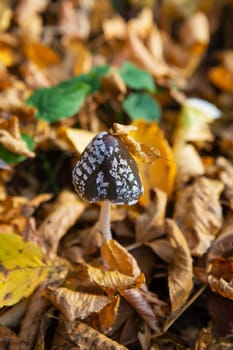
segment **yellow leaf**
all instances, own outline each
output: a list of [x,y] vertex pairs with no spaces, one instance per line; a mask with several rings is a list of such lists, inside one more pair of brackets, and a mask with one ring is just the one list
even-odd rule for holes
[[[148,123],[141,120],[137,120],[131,124],[137,127],[137,131],[131,131],[130,134],[135,140],[148,146],[158,150],[161,154],[161,158],[159,158],[152,164],[146,164],[141,162],[140,161],[138,165],[144,188],[144,193],[141,197],[139,201],[142,205],[147,206],[150,201],[150,190],[156,187],[165,192],[169,194],[171,193],[173,189],[175,176],[176,172],[176,166],[173,157],[172,151],[162,131],[155,122]],[[167,160],[163,158],[167,158]]]
[[50,270],[50,266],[43,262],[42,257],[42,253],[39,247],[30,242],[24,242],[21,237],[13,233],[2,233],[0,236],[0,263],[0,307],[13,305],[21,299],[30,295],[39,284],[45,280]]

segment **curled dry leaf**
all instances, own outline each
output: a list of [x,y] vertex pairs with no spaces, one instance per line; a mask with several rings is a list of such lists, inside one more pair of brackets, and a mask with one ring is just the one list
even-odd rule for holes
[[208,278],[208,282],[210,287],[212,291],[221,295],[226,298],[233,300],[233,288],[230,283],[229,283],[222,278],[217,278],[212,275],[209,275]]
[[20,330],[18,335],[20,340],[20,350],[31,350],[35,342],[41,323],[41,319],[50,306],[49,301],[42,296],[42,291],[40,287],[31,297],[29,301],[29,305],[26,313],[22,321],[20,326]]
[[166,223],[166,231],[169,237],[171,244],[174,249],[174,260],[169,270],[168,281],[169,291],[171,304],[171,308],[172,312],[173,312],[180,308],[187,300],[193,287],[193,283],[192,280],[193,276],[192,263],[191,253],[186,240],[183,234],[173,220],[167,218]]
[[152,306],[146,299],[140,290],[138,289],[133,288],[133,289],[121,291],[120,293],[137,312],[144,321],[148,324],[150,328],[157,332],[159,332],[158,320]]
[[144,213],[140,215],[136,218],[136,242],[147,242],[159,236],[164,233],[164,223],[165,215],[167,200],[167,194],[159,189],[155,189],[153,193],[154,198],[151,202],[147,207]]
[[101,247],[101,254],[103,262],[103,263],[108,270],[113,270],[118,271],[128,276],[132,276],[135,277],[139,276],[141,272],[139,267],[136,261],[132,255],[122,246],[116,241],[114,240],[106,240]]
[[44,242],[44,247],[48,254],[52,256],[52,255],[56,254],[57,249],[60,239],[65,235],[69,228],[73,226],[76,221],[82,213],[86,206],[86,204],[80,200],[78,198],[74,193],[67,191],[63,191],[59,196],[50,213],[47,217],[41,224],[38,229],[38,233],[41,238]]
[[88,280],[89,278],[90,282],[94,283],[103,288],[112,290],[116,291],[120,291],[126,289],[135,287],[139,287],[143,282],[144,284],[144,275],[142,274],[135,276],[132,277],[122,273],[118,271],[106,271],[93,267],[89,265],[84,265],[84,269],[88,275]]
[[133,125],[123,125],[116,123],[114,123],[112,129],[109,131],[114,135],[119,136],[128,149],[131,153],[142,161],[145,162],[151,163],[156,160],[160,157],[160,152],[157,150],[144,144],[137,142],[134,138],[129,135],[129,133],[137,130],[137,127]]
[[178,192],[175,206],[174,217],[175,220],[181,229],[187,241],[193,255],[200,256],[206,252],[220,229],[222,224],[222,209],[220,203],[219,197],[223,189],[223,185],[220,181],[211,180],[205,177],[201,177],[196,179],[192,185],[186,187]]
[[220,180],[224,185],[224,189],[223,193],[224,199],[230,208],[233,210],[233,166],[226,158],[220,157],[218,157],[216,162],[218,177]]
[[104,335],[88,325],[84,323],[76,321],[77,322],[67,323],[65,325],[67,335],[74,345],[76,345],[81,350],[90,349],[103,350],[101,349],[108,350],[128,350],[124,346],[109,338]]
[[111,68],[107,74],[101,78],[101,86],[103,90],[103,91],[109,98],[114,99],[122,99],[126,93],[127,92],[127,88],[124,81],[121,77],[120,75],[115,68]]
[[[115,297],[111,297],[111,301],[96,315],[94,322],[96,324],[98,324],[98,329],[99,329],[104,333],[110,330],[113,325],[115,321],[117,316],[120,303],[120,296],[118,295],[113,296]],[[98,322],[97,320],[98,318]]]
[[180,30],[180,37],[182,41],[182,44],[189,47],[198,44],[203,46],[202,50],[208,45],[210,36],[209,22],[207,17],[204,13],[200,12],[196,12],[185,20]]
[[147,164],[140,162],[138,163],[139,169],[144,187],[144,194],[140,198],[139,202],[144,206],[147,206],[150,202],[150,192],[156,188],[158,188],[168,194],[172,194],[171,193],[173,189],[176,171],[176,165],[174,161],[172,151],[162,131],[155,122],[148,123],[141,120],[137,120],[132,123],[132,126],[136,126],[137,130],[130,132],[130,136],[134,138],[138,143],[142,143],[153,150],[159,151],[160,157],[152,164]]
[[46,290],[45,294],[48,299],[61,311],[67,320],[72,321],[76,319],[85,319],[93,313],[97,313],[101,311],[105,306],[111,302],[111,300],[109,297],[102,295],[96,295],[82,292],[78,291],[74,291],[64,287],[56,288],[50,287]]

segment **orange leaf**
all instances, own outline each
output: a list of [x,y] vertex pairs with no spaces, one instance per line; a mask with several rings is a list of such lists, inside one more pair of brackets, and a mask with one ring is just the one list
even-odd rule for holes
[[50,48],[40,43],[30,43],[24,47],[25,55],[38,66],[41,68],[45,68],[50,65],[60,64],[60,58],[57,53],[56,53]]
[[140,269],[136,261],[132,255],[122,246],[116,241],[114,240],[108,240],[103,243],[103,244],[101,248],[101,254],[104,265],[110,270],[115,270],[129,276],[135,276],[135,277],[140,275]]

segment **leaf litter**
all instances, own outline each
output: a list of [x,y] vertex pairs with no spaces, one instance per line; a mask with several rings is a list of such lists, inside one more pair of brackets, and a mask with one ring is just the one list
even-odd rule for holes
[[[8,0],[0,4],[0,239],[1,243],[0,264],[1,281],[0,292],[0,341],[2,348],[39,349],[61,348],[94,349],[230,349],[232,345],[233,264],[232,260],[233,228],[232,108],[233,104],[232,67],[232,1],[214,2],[168,1],[164,2],[142,1],[43,1],[21,0],[12,5]],[[82,201],[74,192],[72,181],[72,170],[86,146],[97,133],[105,129],[121,140],[136,159],[145,192],[134,206],[112,206],[110,218],[113,239],[105,241],[98,229],[100,203],[92,204]]]

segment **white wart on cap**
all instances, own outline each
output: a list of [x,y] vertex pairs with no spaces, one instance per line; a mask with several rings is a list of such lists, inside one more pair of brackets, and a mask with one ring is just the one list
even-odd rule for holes
[[139,174],[137,165],[134,159],[119,138],[104,131],[97,134],[89,144],[84,151],[76,165],[72,173],[74,186],[80,197],[90,202],[103,201],[109,201],[116,204],[126,204],[131,205],[136,203],[143,192],[143,188]]

